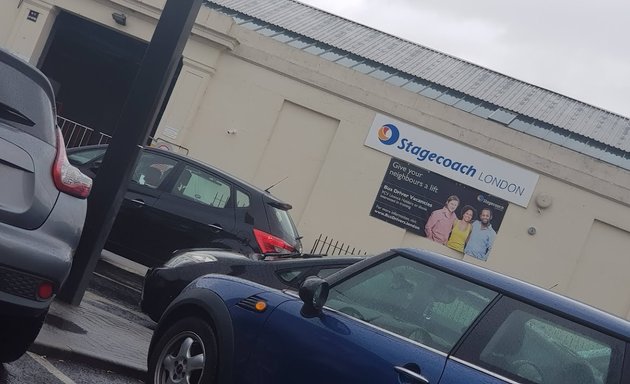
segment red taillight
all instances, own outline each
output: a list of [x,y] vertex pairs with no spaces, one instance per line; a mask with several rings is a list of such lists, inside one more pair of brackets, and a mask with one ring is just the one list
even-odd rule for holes
[[257,242],[261,250],[261,253],[291,253],[297,250],[292,246],[283,240],[279,238],[254,228],[254,234]]
[[66,153],[65,146],[61,130],[57,129],[57,151],[52,170],[52,175],[56,188],[60,191],[79,198],[87,198],[91,190],[92,184],[92,180],[78,169],[69,163]]
[[42,282],[39,286],[37,292],[38,298],[44,300],[49,299],[53,294],[53,287],[52,283],[48,282]]

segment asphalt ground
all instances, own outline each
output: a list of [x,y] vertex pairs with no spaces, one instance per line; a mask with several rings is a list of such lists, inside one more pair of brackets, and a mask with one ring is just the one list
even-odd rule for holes
[[144,382],[137,378],[112,370],[98,368],[91,365],[75,361],[69,361],[49,356],[42,355],[31,352],[28,352],[17,361],[10,363],[0,364],[0,384],[80,384],[84,383],[88,384],[136,384]]
[[[37,339],[30,349],[29,353],[16,362],[5,365],[4,371],[0,371],[0,383],[32,382],[55,383],[59,381],[37,381],[39,377],[51,378],[49,374],[43,374],[41,368],[51,367],[48,363],[53,362],[57,370],[63,373],[69,372],[70,381],[60,381],[64,383],[99,382],[95,377],[109,377],[113,380],[101,382],[128,383],[142,382],[146,376],[146,356],[150,339],[156,324],[140,311],[139,304],[145,268],[134,267],[129,269],[126,260],[119,259],[99,261],[80,306],[73,306],[57,301],[53,302],[43,327]],[[20,369],[28,362],[29,369]],[[34,377],[30,371],[38,373]],[[37,358],[44,355],[44,360]]]

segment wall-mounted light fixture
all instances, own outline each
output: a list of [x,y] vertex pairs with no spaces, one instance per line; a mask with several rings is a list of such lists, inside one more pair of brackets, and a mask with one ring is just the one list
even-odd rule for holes
[[124,26],[126,25],[126,15],[123,13],[118,13],[114,12],[113,14],[112,12],[112,17],[117,24]]
[[546,209],[550,207],[552,205],[553,201],[551,195],[544,193],[540,193],[536,196],[535,201],[535,203],[539,209]]

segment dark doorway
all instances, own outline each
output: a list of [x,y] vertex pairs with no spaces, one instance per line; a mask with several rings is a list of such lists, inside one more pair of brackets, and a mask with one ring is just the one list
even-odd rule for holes
[[56,19],[44,57],[40,63],[40,68],[50,79],[56,92],[58,107],[58,115],[91,128],[98,132],[113,136],[116,123],[138,70],[148,44],[69,13],[61,12]]

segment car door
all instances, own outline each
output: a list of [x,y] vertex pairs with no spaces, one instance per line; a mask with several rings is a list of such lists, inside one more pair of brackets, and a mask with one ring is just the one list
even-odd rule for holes
[[[438,383],[445,367],[448,354],[475,319],[494,298],[496,293],[399,255],[395,255],[378,263],[369,265],[358,273],[332,285],[325,308],[319,316],[312,318],[303,317],[300,312],[303,303],[297,299],[283,303],[271,314],[256,344],[256,348],[237,381],[250,383]],[[469,304],[468,296],[476,297],[475,305]]]
[[449,360],[444,376],[439,384],[458,384],[463,382],[542,384],[620,384],[621,380],[625,342],[559,316],[508,297],[502,297],[488,312]]
[[159,197],[163,192],[160,187],[167,183],[178,164],[178,160],[167,155],[145,150],[140,155],[129,182],[125,196],[107,241],[106,248],[118,253],[142,264],[148,264],[153,254],[160,249],[159,244],[159,230],[162,225],[160,221],[161,217],[156,209],[155,205]]
[[212,247],[230,249],[235,249],[234,243],[238,241],[234,235],[235,217],[234,198],[232,200],[233,188],[231,184],[219,176],[206,170],[185,162],[174,183],[170,184],[167,191],[159,197],[154,206],[156,211],[160,218],[156,226],[155,241],[154,263],[158,264],[167,260],[173,251],[180,249],[199,247]]

